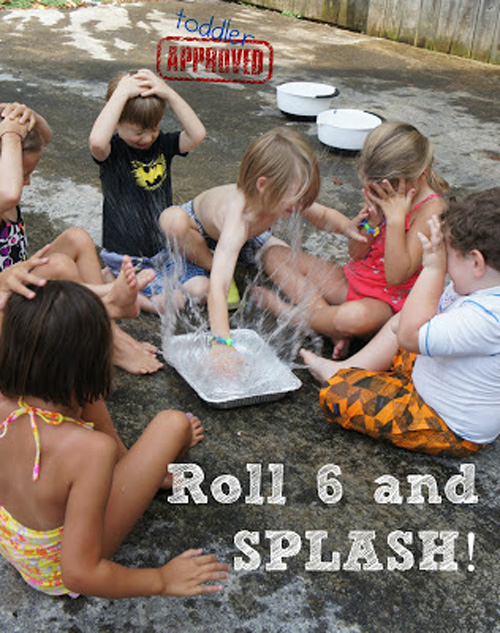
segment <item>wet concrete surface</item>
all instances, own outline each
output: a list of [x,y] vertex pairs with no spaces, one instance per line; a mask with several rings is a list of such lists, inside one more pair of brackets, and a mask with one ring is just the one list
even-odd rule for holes
[[[318,387],[303,369],[295,371],[304,383],[299,391],[277,402],[230,410],[211,409],[198,398],[173,369],[167,367],[153,376],[136,377],[117,370],[115,389],[108,405],[127,444],[133,441],[158,410],[171,407],[191,411],[203,420],[208,437],[187,459],[204,469],[207,504],[174,505],[160,492],[115,559],[132,566],[159,565],[190,547],[202,547],[232,565],[238,556],[248,560],[233,543],[235,535],[245,530],[259,534],[261,563],[255,571],[233,571],[223,594],[193,599],[148,598],[118,601],[82,597],[76,600],[50,598],[31,590],[7,564],[0,562],[0,630],[4,633],[141,631],[145,632],[360,632],[492,633],[500,631],[499,442],[471,459],[455,460],[408,453],[325,424],[318,408]],[[318,142],[314,123],[287,120],[275,107],[275,86],[288,80],[313,80],[335,84],[340,90],[335,106],[365,108],[392,120],[406,120],[416,125],[434,144],[438,167],[457,196],[499,184],[500,171],[499,121],[500,69],[291,18],[282,15],[223,2],[167,2],[60,10],[1,11],[0,15],[0,75],[3,101],[24,101],[43,113],[55,134],[23,199],[32,251],[69,225],[85,226],[99,244],[101,203],[98,174],[87,149],[88,133],[102,105],[107,80],[120,69],[155,66],[156,44],[161,37],[177,34],[175,13],[181,10],[199,20],[231,18],[237,27],[271,43],[275,53],[274,75],[268,84],[250,85],[180,82],[174,86],[193,106],[207,126],[208,140],[187,159],[174,161],[174,199],[181,203],[205,188],[234,180],[240,158],[252,138],[277,125],[291,125],[304,133],[320,156],[323,180],[320,200],[352,216],[359,209],[360,199],[354,156],[332,152]],[[437,570],[422,569],[423,534],[432,530],[453,541],[444,558],[457,564],[454,570]],[[296,533],[302,540],[301,552],[286,560],[286,569],[269,571],[271,533],[282,530]],[[475,503],[454,503],[445,496],[445,483],[467,464],[474,464]],[[324,503],[317,492],[317,472],[328,463],[339,467],[343,495],[335,504]],[[332,560],[332,552],[340,553],[340,570],[306,570],[310,554],[308,531],[326,530],[322,560]],[[436,479],[442,502],[409,503],[409,474],[428,474]],[[234,504],[219,504],[210,492],[210,483],[221,474],[233,474],[241,481],[242,495]],[[402,504],[383,504],[375,502],[376,478],[389,474],[401,482]],[[341,260],[346,256],[344,238],[322,239],[315,231],[306,234],[307,248]],[[138,338],[161,344],[159,319],[144,315],[124,327]],[[410,532],[408,570],[390,570],[390,559],[403,560],[387,543],[397,530]],[[243,502],[249,490],[247,464],[262,464],[262,506]],[[270,463],[283,464],[285,504],[271,504]],[[373,551],[359,551],[360,571],[352,563],[355,532],[371,532]],[[470,550],[468,533],[476,535]],[[176,125],[167,115],[167,127]]]

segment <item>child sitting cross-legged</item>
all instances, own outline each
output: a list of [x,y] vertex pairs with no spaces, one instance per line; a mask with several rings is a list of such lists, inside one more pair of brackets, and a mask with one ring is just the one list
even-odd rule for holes
[[[320,392],[320,405],[327,420],[407,449],[432,454],[444,454],[459,457],[466,456],[493,442],[500,433],[500,219],[500,187],[468,196],[462,203],[452,203],[444,214],[442,229],[436,216],[430,220],[430,239],[421,236],[423,248],[423,269],[400,314],[393,317],[365,347],[346,361],[337,362],[323,359],[303,349],[301,353],[313,376],[329,384]],[[445,287],[445,276],[448,271],[452,283]]]
[[128,453],[121,443],[103,400],[111,387],[111,324],[101,300],[85,286],[69,281],[48,281],[44,286],[35,288],[35,296],[30,299],[13,293],[6,305],[0,337],[0,470],[0,552],[33,588],[51,595],[70,594],[73,598],[79,593],[111,598],[158,595],[187,596],[220,591],[221,584],[206,585],[206,581],[219,581],[227,578],[227,566],[198,550],[188,550],[161,567],[133,569],[114,563],[110,559],[143,513],[159,488],[168,486],[167,473],[169,464],[203,439],[203,429],[197,417],[173,410],[158,413]]
[[176,242],[184,258],[202,268],[210,279],[208,307],[210,325],[215,354],[224,357],[224,353],[231,344],[228,311],[228,296],[237,262],[247,265],[254,263],[273,246],[288,246],[270,233],[277,219],[290,217],[295,210],[320,229],[345,234],[362,243],[367,239],[359,234],[356,221],[351,220],[336,210],[322,205],[316,201],[320,188],[319,164],[313,150],[302,136],[293,130],[284,127],[273,129],[255,139],[245,153],[240,164],[237,183],[218,186],[205,191],[180,207],[171,207],[161,214],[159,223],[169,240]]

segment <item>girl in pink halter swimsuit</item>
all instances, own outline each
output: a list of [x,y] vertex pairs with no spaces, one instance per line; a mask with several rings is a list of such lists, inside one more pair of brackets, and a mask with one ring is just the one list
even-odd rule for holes
[[[421,266],[405,281],[397,285],[389,285],[386,279],[384,259],[385,251],[385,242],[387,226],[384,220],[379,226],[379,231],[373,241],[366,257],[358,260],[352,259],[344,266],[343,270],[349,284],[346,301],[352,301],[368,297],[380,300],[388,304],[394,312],[398,312],[402,309],[403,305],[421,270]],[[412,208],[405,218],[405,232],[409,231],[413,214],[426,203],[435,198],[439,198],[440,194],[435,192],[430,194]],[[367,222],[363,222],[361,226],[366,229],[365,224],[374,230]]]

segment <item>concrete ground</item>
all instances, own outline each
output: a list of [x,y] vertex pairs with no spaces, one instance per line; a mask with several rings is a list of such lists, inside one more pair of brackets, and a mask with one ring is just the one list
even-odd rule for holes
[[[464,461],[411,454],[325,424],[318,406],[318,388],[304,370],[296,370],[304,387],[282,401],[231,410],[216,410],[205,405],[169,366],[151,377],[135,377],[117,370],[116,387],[108,405],[126,441],[131,443],[158,409],[173,407],[191,411],[203,419],[207,440],[187,458],[204,469],[208,504],[169,505],[166,494],[159,494],[116,558],[133,566],[159,565],[190,547],[201,547],[231,564],[242,554],[234,544],[235,535],[244,530],[257,532],[260,543],[254,547],[263,559],[255,571],[234,571],[222,594],[194,599],[151,598],[116,601],[92,598],[54,599],[30,590],[10,566],[0,562],[0,630],[4,633],[87,633],[125,631],[156,632],[315,633],[326,632],[485,633],[500,632],[499,503],[500,444]],[[157,41],[169,35],[178,35],[176,11],[206,22],[212,15],[272,44],[276,56],[273,77],[267,84],[251,85],[180,82],[174,86],[193,106],[209,129],[207,141],[187,159],[174,162],[174,197],[180,203],[208,186],[233,181],[241,155],[252,138],[277,125],[292,125],[305,134],[320,157],[323,179],[321,200],[353,216],[361,203],[354,156],[330,152],[316,140],[315,123],[289,121],[276,109],[275,86],[290,80],[314,80],[331,83],[340,89],[335,106],[369,109],[389,119],[411,121],[434,142],[439,171],[451,182],[454,196],[498,185],[500,173],[499,129],[500,69],[235,4],[199,1],[132,4],[64,10],[1,11],[0,50],[1,101],[25,101],[46,116],[54,130],[54,137],[23,200],[32,251],[69,225],[85,226],[99,244],[101,203],[97,170],[87,150],[87,136],[102,105],[107,80],[121,68],[154,67]],[[249,463],[262,464],[262,495],[271,495],[269,463],[283,464],[285,504],[247,504]],[[279,570],[268,570],[270,533],[282,530],[294,532],[302,539],[302,549]],[[336,504],[323,503],[316,490],[317,472],[328,463],[338,466],[344,495]],[[445,493],[446,482],[469,464],[473,464],[475,503],[453,503]],[[426,569],[423,541],[434,530],[450,540],[444,559],[457,563],[450,569]],[[427,474],[436,479],[441,503],[409,503],[408,475]],[[326,531],[322,560],[332,560],[332,552],[340,553],[340,570],[306,570],[311,547],[306,531]],[[240,478],[243,496],[231,506],[218,503],[210,493],[210,482],[224,472]],[[402,504],[383,504],[375,502],[376,478],[389,474],[401,483]],[[344,238],[331,238],[326,245],[314,231],[306,236],[308,248],[342,260],[345,256]],[[159,320],[143,315],[125,327],[137,337],[160,343]],[[390,569],[391,559],[403,560],[387,543],[398,529],[407,532],[407,571]],[[356,541],[363,531],[372,548],[357,551],[361,569],[356,571]]]

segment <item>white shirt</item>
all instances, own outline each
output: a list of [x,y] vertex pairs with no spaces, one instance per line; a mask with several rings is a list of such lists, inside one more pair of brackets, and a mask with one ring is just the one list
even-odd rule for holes
[[420,353],[415,362],[412,378],[417,391],[426,403],[433,408],[455,434],[476,443],[492,443],[500,433],[500,286],[483,289],[465,296],[456,294],[451,283],[445,290],[440,300],[438,314],[419,329],[419,347]]

